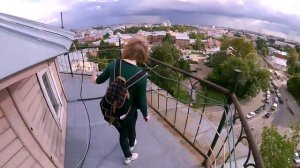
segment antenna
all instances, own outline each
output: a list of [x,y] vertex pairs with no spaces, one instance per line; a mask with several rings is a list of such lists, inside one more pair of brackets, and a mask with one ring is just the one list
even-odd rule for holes
[[64,28],[63,23],[63,16],[61,11],[61,28],[63,29]]

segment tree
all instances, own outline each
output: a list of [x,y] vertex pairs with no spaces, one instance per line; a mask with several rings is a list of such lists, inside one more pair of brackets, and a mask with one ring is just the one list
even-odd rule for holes
[[300,84],[300,74],[296,74],[296,75],[290,78],[287,82],[288,91],[294,96],[298,103],[299,105],[300,103],[300,86],[299,88]]
[[223,51],[219,52],[216,53],[211,56],[211,63],[213,68],[216,68],[220,66],[224,61],[230,57],[230,55]]
[[[299,129],[299,128],[294,129],[293,135],[292,136],[288,138],[287,136],[281,136],[277,131],[275,127],[264,127],[263,129],[262,138],[262,142],[260,151],[266,168],[294,168],[295,166],[293,162],[294,153],[296,148],[296,144],[299,136],[299,132],[295,132],[300,130]],[[296,140],[292,138],[296,136]]]
[[189,35],[190,38],[193,39],[204,39],[205,35],[203,34],[192,32],[190,32]]
[[266,42],[262,39],[258,38],[256,41],[256,50],[262,50],[263,48],[267,48],[267,46]]
[[164,42],[174,43],[174,39],[171,35],[170,33],[166,33],[166,35],[163,39],[163,43]]
[[290,48],[288,51],[288,56],[289,56],[287,61],[287,65],[289,66],[298,64],[299,60],[299,56],[295,48]]
[[260,91],[265,90],[270,86],[268,81],[270,74],[270,72],[264,69],[258,68],[254,61],[249,59],[244,59],[240,57],[235,57],[231,56],[224,61],[211,72],[207,77],[207,79],[224,87],[232,90],[235,84],[234,77],[235,77],[234,73],[234,69],[238,69],[242,71],[240,76],[237,82],[236,95],[241,98],[248,97],[248,96],[252,97],[258,94]]
[[103,39],[108,39],[110,36],[109,32],[108,34],[107,32],[103,37]]
[[265,47],[261,48],[261,53],[263,56],[267,56],[269,53],[269,49]]
[[288,51],[288,57],[289,55],[287,62],[288,68],[288,72],[290,75],[294,75],[295,74],[300,73],[300,67],[299,58],[299,54],[297,52],[296,48],[290,48]]
[[[149,73],[149,77],[153,83],[154,82],[157,85],[166,90],[172,95],[176,97],[178,94],[178,98],[183,99],[187,101],[188,99],[188,94],[186,90],[185,91],[181,85],[180,84],[179,92],[177,92],[177,87],[178,83],[175,81],[180,78],[180,74],[176,72],[172,71],[168,68],[161,66],[160,67],[155,69],[155,73],[154,73],[150,71]],[[182,55],[181,50],[177,49],[175,45],[168,42],[163,42],[162,44],[158,46],[154,46],[152,49],[151,57],[155,59],[159,60],[173,66],[177,67],[186,71],[190,71],[190,69],[189,64],[182,59]],[[153,63],[149,65],[153,67],[156,65]],[[162,79],[162,75],[164,79],[163,81]],[[168,79],[172,79],[173,80],[168,80]]]
[[93,62],[98,64],[98,67],[100,70],[105,68],[108,62],[112,61],[111,60],[120,58],[121,57],[120,53],[121,54],[119,50],[115,48],[110,49],[106,49],[104,50],[101,48],[106,47],[114,47],[114,45],[107,42],[101,41],[100,43],[99,50],[96,57],[90,56],[92,55],[87,55],[88,59],[88,61]]
[[287,131],[282,135],[280,135],[275,127],[264,127],[262,137],[261,152],[265,165],[265,167],[270,168],[279,168],[283,167],[290,168],[294,168],[294,164],[293,159],[295,150],[300,141],[300,127],[299,123],[296,122],[291,124],[289,130]]
[[232,47],[232,55],[243,58],[247,58],[250,53],[256,53],[253,44],[250,42],[245,41],[243,38],[236,38],[232,39],[224,38],[222,42],[221,49],[221,51],[226,51]]
[[294,75],[298,73],[300,73],[300,64],[298,63],[299,64],[292,65],[288,67],[288,72],[290,75]]
[[197,38],[195,44],[192,46],[194,50],[200,50],[205,48],[205,46],[203,42],[202,42],[200,38]]
[[257,95],[260,91],[265,90],[269,87],[269,82],[268,80],[271,73],[266,70],[259,67],[261,61],[255,51],[253,44],[244,40],[243,38],[233,38],[235,39],[224,38],[222,41],[221,52],[212,56],[212,62],[214,69],[209,75],[208,73],[207,79],[229,89],[233,89],[234,84],[235,86],[234,79],[235,75],[234,73],[234,69],[238,69],[242,71],[242,73],[237,81],[237,85],[235,93],[239,98],[250,97]]

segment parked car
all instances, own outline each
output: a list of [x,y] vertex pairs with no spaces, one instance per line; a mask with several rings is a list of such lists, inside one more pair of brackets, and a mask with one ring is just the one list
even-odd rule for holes
[[270,91],[268,89],[266,93],[268,95],[270,95]]
[[271,108],[272,110],[276,110],[278,106],[278,104],[277,103],[273,103],[272,107]]
[[271,83],[273,85],[276,83],[272,80]]
[[273,93],[275,92],[274,89],[271,89],[270,92]]
[[294,153],[294,160],[296,164],[299,164],[300,162],[300,151],[299,153],[298,151]]
[[260,107],[264,110],[266,110],[266,106],[268,105],[264,104]]
[[266,98],[265,103],[269,104],[270,103],[270,99]]
[[271,112],[267,112],[265,115],[266,118],[268,118],[273,114]]
[[262,111],[264,110],[262,109],[264,108],[260,107],[254,111],[257,115],[258,114]]
[[274,99],[274,102],[278,103],[278,98],[276,96]]
[[253,117],[254,115],[255,117],[255,113],[253,112],[249,112],[246,116],[247,119],[249,119]]
[[270,94],[267,94],[266,97],[268,99],[270,99]]
[[280,93],[278,89],[275,90],[276,94]]
[[280,97],[279,99],[278,97],[279,103],[283,104],[283,102],[284,102],[282,98]]
[[277,96],[279,98],[281,98],[281,93],[278,93]]

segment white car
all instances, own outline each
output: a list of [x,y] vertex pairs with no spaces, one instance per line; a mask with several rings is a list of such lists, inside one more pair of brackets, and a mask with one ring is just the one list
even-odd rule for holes
[[272,110],[276,110],[278,106],[278,104],[276,103],[274,103],[271,108]]
[[296,164],[299,164],[300,162],[300,157],[298,152],[295,152],[294,156],[294,160]]
[[249,119],[253,117],[254,115],[255,117],[255,113],[253,112],[249,112],[246,116],[247,119]]
[[277,95],[278,98],[281,98],[281,94],[279,92]]
[[276,96],[274,99],[274,102],[278,103],[278,98]]

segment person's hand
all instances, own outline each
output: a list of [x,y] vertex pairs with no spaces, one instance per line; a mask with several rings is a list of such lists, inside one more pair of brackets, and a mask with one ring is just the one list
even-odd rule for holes
[[144,120],[147,122],[149,119],[150,121],[150,115],[148,114],[145,118],[144,116]]

